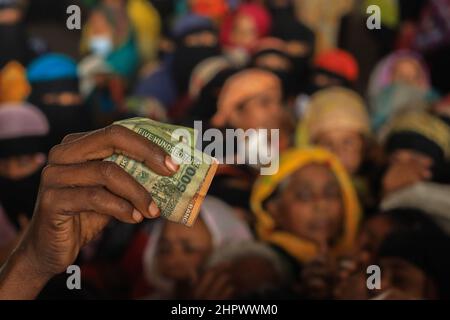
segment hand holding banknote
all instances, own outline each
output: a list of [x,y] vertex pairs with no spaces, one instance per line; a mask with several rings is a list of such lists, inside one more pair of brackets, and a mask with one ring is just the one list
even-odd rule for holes
[[[143,185],[113,162],[103,160],[112,156],[126,156],[160,179],[164,177],[168,178],[174,175],[180,168],[164,150],[144,137],[120,125],[114,125],[91,133],[71,135],[65,138],[63,143],[53,148],[49,156],[49,164],[43,172],[34,216],[22,241],[0,271],[0,299],[25,299],[34,298],[52,276],[65,271],[66,267],[74,262],[81,248],[99,234],[112,217],[127,223],[139,223],[145,218],[153,218],[159,216],[161,211],[155,204],[151,194]],[[14,289],[23,286],[23,291]]]

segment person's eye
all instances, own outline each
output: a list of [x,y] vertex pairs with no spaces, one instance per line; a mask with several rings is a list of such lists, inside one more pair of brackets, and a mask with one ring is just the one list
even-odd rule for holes
[[297,200],[302,201],[306,201],[304,202],[311,201],[313,198],[313,194],[310,190],[306,189],[303,189],[295,191],[294,195]]
[[356,148],[357,144],[357,143],[354,139],[348,138],[350,139],[346,139],[343,141],[343,145],[345,148],[352,149]]
[[197,245],[193,244],[187,243],[183,245],[184,252],[188,253],[189,254],[193,254],[202,251],[202,248]]
[[333,187],[327,187],[324,191],[324,196],[328,199],[335,199],[340,198],[341,195],[340,192],[339,188],[335,186],[331,186]]

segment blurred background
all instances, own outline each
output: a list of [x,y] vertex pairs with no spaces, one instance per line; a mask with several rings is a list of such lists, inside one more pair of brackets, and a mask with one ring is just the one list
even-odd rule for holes
[[[43,299],[438,299],[450,298],[450,200],[450,0],[59,0],[0,0],[0,264],[5,260],[32,219],[41,174],[50,149],[70,133],[95,130],[126,118],[143,117],[163,122],[192,127],[194,121],[202,121],[204,129],[280,129],[280,170],[272,176],[259,176],[259,165],[221,165],[205,200],[198,221],[191,229],[161,219],[131,226],[112,221],[98,239],[84,248],[76,263],[82,267],[82,290],[68,291],[65,274],[55,277],[39,296]],[[71,4],[80,7],[81,30],[68,30],[66,21],[77,18],[65,12]],[[380,265],[379,286],[375,289],[366,287],[368,265]],[[250,152],[256,152],[260,142],[251,140]],[[368,20],[380,28],[368,28]],[[366,12],[374,4],[377,11]],[[227,150],[233,158],[237,150]]]

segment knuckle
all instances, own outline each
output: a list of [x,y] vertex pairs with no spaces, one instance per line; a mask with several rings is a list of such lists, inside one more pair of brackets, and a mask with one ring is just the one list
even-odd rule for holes
[[88,191],[87,196],[90,202],[94,204],[102,201],[103,197],[103,192],[101,189],[97,188],[90,188],[92,189],[88,189]]
[[99,169],[102,176],[106,179],[113,179],[118,174],[117,171],[118,167],[115,163],[108,161],[103,161],[99,164],[100,168]]
[[56,161],[59,153],[60,153],[62,148],[61,145],[57,145],[52,147],[49,153],[48,159],[48,163],[52,163]]
[[103,130],[105,130],[105,134],[112,139],[116,139],[124,134],[124,130],[125,128],[119,125],[110,125]]
[[61,144],[62,143],[63,144],[69,142],[67,141],[72,141],[73,139],[79,135],[79,133],[73,133],[66,135],[62,140]]
[[49,181],[52,175],[54,170],[54,166],[52,165],[47,165],[42,169],[41,176],[41,185],[46,185]]
[[57,200],[56,191],[57,190],[49,188],[47,189],[42,190],[40,197],[40,201],[39,202],[41,207],[47,208],[51,208],[54,204],[56,198]]
[[132,209],[131,205],[125,201],[118,201],[116,204],[117,209],[119,212],[126,213],[131,213]]

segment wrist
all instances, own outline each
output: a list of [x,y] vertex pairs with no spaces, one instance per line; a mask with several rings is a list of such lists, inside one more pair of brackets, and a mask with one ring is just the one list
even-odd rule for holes
[[41,291],[53,275],[42,273],[39,269],[39,265],[36,258],[37,256],[32,249],[28,247],[22,242],[13,252],[0,271],[0,299],[17,300],[34,299]]

